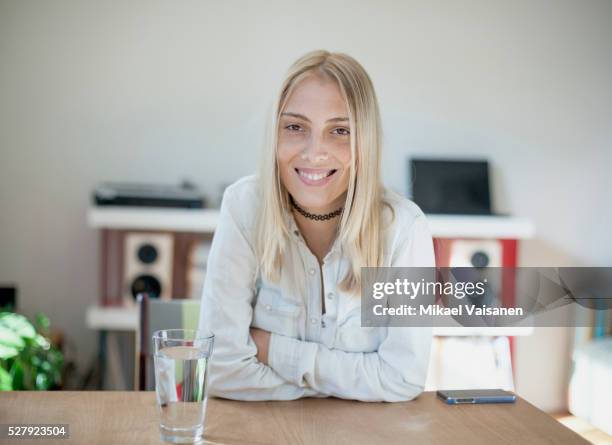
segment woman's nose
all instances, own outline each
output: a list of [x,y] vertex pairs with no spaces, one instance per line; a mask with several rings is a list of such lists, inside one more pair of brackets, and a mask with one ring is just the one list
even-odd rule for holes
[[311,137],[306,145],[302,151],[301,156],[302,160],[307,160],[314,164],[323,162],[328,159],[328,154],[322,139],[317,137]]

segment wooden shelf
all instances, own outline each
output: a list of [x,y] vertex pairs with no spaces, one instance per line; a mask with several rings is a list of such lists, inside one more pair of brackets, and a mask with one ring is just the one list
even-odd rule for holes
[[[135,331],[138,329],[139,320],[138,307],[119,307],[111,306],[107,307],[97,306],[91,306],[87,308],[86,321],[87,325],[90,329],[101,330],[112,330]],[[434,328],[434,335],[439,336],[524,336],[529,335],[533,332],[533,327],[486,327],[482,328],[464,327],[459,326],[457,327],[438,327]]]
[[[180,209],[133,207],[104,207],[91,207],[88,212],[88,223],[90,227],[100,229],[139,230],[159,230],[180,232],[213,233],[218,223],[219,211],[215,209]],[[426,215],[433,238],[467,238],[490,239],[525,239],[533,237],[535,233],[535,227],[532,221],[525,218],[504,216],[436,215]]]
[[102,306],[88,306],[86,314],[86,324],[88,328],[96,330],[127,331],[135,331],[138,329],[139,319],[138,306],[131,307],[111,306],[104,307]]
[[102,206],[100,207],[91,207],[88,212],[88,225],[93,228],[104,229],[131,230],[158,230],[178,232],[211,233],[216,229],[219,213],[218,209],[182,209],[162,208]]
[[462,215],[427,215],[428,224],[433,237],[438,238],[450,238],[454,239],[461,238],[495,239],[515,239],[515,240],[532,238],[535,234],[535,227],[532,221],[526,218],[506,216]]

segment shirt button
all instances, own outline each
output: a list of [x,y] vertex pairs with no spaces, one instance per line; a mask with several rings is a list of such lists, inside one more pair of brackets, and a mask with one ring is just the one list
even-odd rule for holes
[[269,311],[270,309],[271,311],[271,305],[269,304],[268,303],[265,307],[265,309]]
[[309,272],[310,275],[315,275],[316,272],[314,268],[310,268],[308,272]]
[[294,230],[294,235],[299,237],[299,231],[298,230]]
[[311,318],[311,320],[310,320],[312,324],[316,324],[317,323],[317,319],[315,318]]
[[329,292],[327,295],[327,298],[330,300],[332,300],[334,296],[333,292]]

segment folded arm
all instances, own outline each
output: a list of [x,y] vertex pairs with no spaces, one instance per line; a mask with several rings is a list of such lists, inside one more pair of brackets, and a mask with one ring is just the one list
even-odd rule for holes
[[[319,343],[303,341],[273,333],[270,340],[268,361],[271,367],[288,381],[302,387],[309,387],[319,392],[332,396],[370,401],[400,401],[409,400],[419,395],[423,391],[426,377],[432,338],[432,327],[388,327],[386,336],[376,352],[347,352],[336,349],[331,349]],[[434,267],[435,263],[432,240],[424,216],[415,219],[411,227],[397,238],[391,264],[395,267]]]
[[256,357],[257,349],[249,333],[253,312],[251,304],[255,293],[256,260],[253,248],[249,242],[245,232],[235,216],[234,211],[240,204],[229,189],[224,195],[218,227],[215,233],[208,260],[206,277],[202,299],[200,318],[200,327],[211,330],[215,335],[213,353],[209,366],[209,391],[211,395],[232,399],[245,400],[288,400],[318,394],[306,385],[298,385],[289,382],[268,366],[258,361]]

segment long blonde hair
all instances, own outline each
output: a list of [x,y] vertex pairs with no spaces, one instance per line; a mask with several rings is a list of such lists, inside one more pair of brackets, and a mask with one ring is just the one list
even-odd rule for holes
[[382,136],[379,107],[372,82],[364,68],[353,58],[345,54],[318,50],[307,53],[291,65],[277,97],[269,127],[260,176],[261,203],[257,225],[256,250],[260,259],[260,269],[265,278],[277,281],[290,234],[284,215],[291,210],[288,193],[281,181],[277,157],[279,125],[279,119],[291,94],[299,83],[310,75],[322,75],[336,81],[346,102],[349,116],[351,160],[348,189],[344,208],[339,225],[338,236],[343,250],[348,254],[351,264],[347,274],[340,285],[341,289],[355,294],[360,290],[361,267],[382,266],[383,257],[382,226],[383,189],[380,180],[380,163]]

